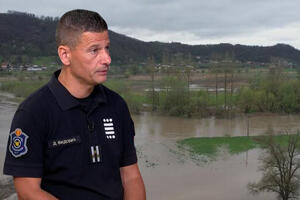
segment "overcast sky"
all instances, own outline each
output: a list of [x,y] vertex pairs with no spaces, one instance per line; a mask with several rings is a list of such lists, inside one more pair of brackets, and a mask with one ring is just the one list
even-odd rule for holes
[[111,30],[142,40],[147,41],[179,42],[190,44],[212,44],[225,43],[268,46],[283,43],[289,44],[300,50],[300,0],[108,0],[104,1],[100,0],[6,0],[0,0],[0,12],[2,13],[8,10],[24,11],[38,15],[51,16],[56,16],[60,17],[66,11],[77,8],[88,9],[99,12],[106,20]]

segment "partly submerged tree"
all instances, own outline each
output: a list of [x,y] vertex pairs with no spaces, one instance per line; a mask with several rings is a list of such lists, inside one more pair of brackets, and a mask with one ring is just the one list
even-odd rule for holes
[[154,111],[156,110],[159,103],[158,95],[156,94],[155,89],[155,75],[157,72],[155,61],[153,57],[149,57],[146,62],[146,72],[150,75],[151,79],[151,96],[150,94],[152,101],[152,111]]
[[286,130],[287,140],[284,139],[284,137],[275,137],[271,135],[260,140],[261,144],[265,147],[265,153],[260,157],[262,164],[259,170],[262,171],[263,175],[260,181],[256,183],[250,183],[248,186],[251,192],[254,194],[261,192],[273,192],[277,194],[278,199],[284,200],[293,199],[299,199],[300,178],[299,174],[300,160],[299,156],[300,154],[299,148],[300,144],[300,137],[299,132],[293,135],[288,133]]

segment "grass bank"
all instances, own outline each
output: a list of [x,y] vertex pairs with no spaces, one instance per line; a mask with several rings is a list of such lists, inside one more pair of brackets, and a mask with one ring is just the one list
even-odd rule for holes
[[[48,82],[51,76],[52,72],[44,71],[36,73],[30,72],[24,72],[20,73],[14,72],[13,75],[7,74],[6,76],[2,75],[3,80],[0,80],[0,91],[14,94],[18,98],[14,99],[18,102],[21,101],[27,97],[32,93],[37,90],[41,87]],[[147,97],[143,93],[139,93],[135,92],[131,89],[130,83],[129,83],[124,80],[111,79],[105,83],[106,86],[115,91],[119,93],[126,101],[128,105],[131,112],[137,114],[142,110],[142,104],[146,102],[147,104]]]
[[24,98],[28,97],[28,96],[39,88],[43,86],[47,81],[48,80],[26,80],[22,81],[16,80],[8,80],[10,81],[6,81],[0,82],[0,90],[6,92],[10,93],[15,94],[16,97],[20,98]]
[[[249,136],[251,137],[243,136],[239,136],[235,137],[209,137],[193,138],[189,138],[177,141],[180,148],[187,148],[190,152],[211,157],[216,156],[219,148],[223,147],[227,147],[229,154],[237,154],[251,149],[258,148],[263,148],[262,141],[270,139],[270,136]],[[281,145],[288,145],[289,135],[277,135],[272,137],[275,142]],[[300,145],[298,148],[300,149]]]

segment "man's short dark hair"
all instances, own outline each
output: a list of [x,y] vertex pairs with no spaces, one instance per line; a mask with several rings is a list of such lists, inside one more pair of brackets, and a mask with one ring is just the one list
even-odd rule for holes
[[78,41],[78,37],[84,32],[102,32],[108,30],[107,24],[105,21],[98,13],[91,11],[80,9],[75,9],[77,10],[73,10],[69,11],[62,16],[59,21],[57,25],[56,32],[56,41],[57,47],[61,45],[65,45],[71,47],[75,47]]

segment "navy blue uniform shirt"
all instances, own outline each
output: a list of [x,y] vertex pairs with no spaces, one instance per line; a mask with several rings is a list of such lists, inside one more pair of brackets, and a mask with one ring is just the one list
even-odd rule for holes
[[56,71],[47,85],[38,90],[21,103],[14,116],[11,127],[4,167],[4,174],[25,177],[42,177],[41,187],[61,200],[79,199],[94,200],[104,200],[108,199],[119,200],[123,199],[123,190],[119,168],[137,163],[136,151],[134,145],[134,125],[125,102],[118,94],[101,85],[96,86],[90,97],[89,103],[83,106],[78,99],[74,98],[58,80],[60,71]]

